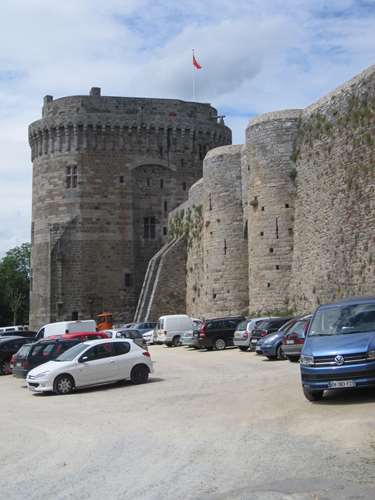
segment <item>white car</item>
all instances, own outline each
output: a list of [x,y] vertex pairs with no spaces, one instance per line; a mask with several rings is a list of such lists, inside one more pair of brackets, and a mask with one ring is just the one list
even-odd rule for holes
[[26,379],[29,390],[36,392],[54,392],[58,394],[67,394],[78,388],[105,384],[122,380],[131,380],[134,384],[146,383],[150,373],[153,373],[153,366],[150,354],[130,339],[102,339],[98,340],[88,341],[76,345],[68,350],[54,360],[40,365],[29,372]]
[[154,344],[155,340],[154,335],[154,330],[150,330],[142,334],[143,339],[145,340],[147,344]]

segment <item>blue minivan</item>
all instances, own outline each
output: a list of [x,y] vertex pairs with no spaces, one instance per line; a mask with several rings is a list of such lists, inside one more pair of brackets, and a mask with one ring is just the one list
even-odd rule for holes
[[375,297],[362,297],[342,300],[336,303],[319,306],[314,314],[309,327],[300,360],[301,375],[304,394],[309,401],[317,401],[322,399],[324,390],[335,389],[355,388],[375,386]]

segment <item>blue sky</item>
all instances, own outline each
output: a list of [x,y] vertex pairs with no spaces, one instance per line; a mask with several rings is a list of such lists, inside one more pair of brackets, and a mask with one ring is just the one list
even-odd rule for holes
[[104,95],[162,97],[192,99],[191,48],[195,48],[197,57],[204,68],[197,73],[197,98],[217,107],[233,131],[234,143],[242,143],[249,118],[257,114],[278,109],[304,107],[375,62],[375,0],[190,0],[177,2],[172,0],[67,0],[63,2],[40,0],[3,0],[0,21],[0,168],[1,187],[0,208],[0,254],[29,239],[31,212],[31,166],[27,135],[27,125],[41,116],[42,97],[48,93],[57,97],[74,94],[86,94],[91,86],[100,86]]

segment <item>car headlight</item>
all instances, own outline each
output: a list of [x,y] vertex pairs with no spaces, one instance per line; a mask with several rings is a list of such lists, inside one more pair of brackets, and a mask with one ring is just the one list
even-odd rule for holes
[[375,349],[371,349],[373,350],[369,350],[367,354],[367,358],[370,359],[375,359]]
[[40,373],[39,373],[36,375],[32,376],[33,379],[41,378],[44,377],[50,373],[49,371],[45,371]]
[[314,358],[313,356],[301,355],[300,358],[300,364],[306,366],[313,366],[314,364]]

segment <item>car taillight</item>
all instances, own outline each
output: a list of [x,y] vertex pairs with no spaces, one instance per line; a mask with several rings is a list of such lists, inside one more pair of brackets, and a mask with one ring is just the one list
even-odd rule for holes
[[243,338],[248,338],[248,333],[245,331],[242,335]]
[[294,343],[297,344],[304,344],[305,339],[303,338],[297,338]]
[[22,368],[23,368],[27,369],[29,366],[29,364],[27,360],[23,360],[21,363]]
[[204,323],[200,328],[199,333],[199,337],[205,337],[206,333],[206,326]]
[[269,334],[268,333],[266,330],[265,330],[260,330],[260,336],[263,337]]
[[151,357],[149,352],[148,351],[145,351],[141,353],[146,357]]

